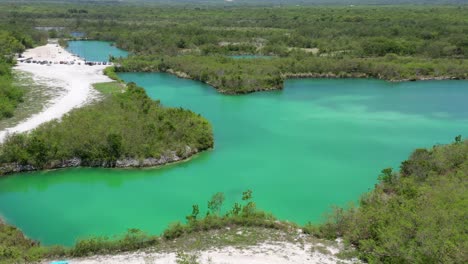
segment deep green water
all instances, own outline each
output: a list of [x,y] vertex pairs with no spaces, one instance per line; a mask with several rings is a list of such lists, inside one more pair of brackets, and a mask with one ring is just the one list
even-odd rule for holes
[[457,134],[468,135],[468,81],[439,81],[392,83],[374,80],[344,79],[288,80],[283,91],[265,92],[239,96],[220,95],[212,88],[198,82],[178,78],[165,74],[128,73],[119,75],[126,81],[133,81],[144,87],[152,98],[159,99],[166,106],[180,106],[201,114],[211,121],[214,127],[216,145],[214,150],[206,152],[187,162],[156,169],[128,170],[94,169],[70,169],[17,175],[0,179],[0,213],[10,223],[19,227],[29,236],[48,244],[57,243],[71,245],[77,238],[92,235],[110,235],[122,233],[129,228],[138,228],[158,235],[170,222],[182,219],[191,212],[191,205],[196,203],[203,207],[212,194],[220,191],[226,194],[228,203],[239,199],[242,191],[252,188],[257,206],[273,213],[281,219],[295,221],[302,224],[308,221],[319,221],[322,214],[334,204],[343,205],[357,200],[360,194],[372,188],[381,169],[391,166],[395,168],[417,147],[429,147],[438,143],[449,143]]
[[111,45],[111,42],[97,41],[69,41],[68,44],[67,50],[73,54],[77,54],[81,57],[89,61],[109,61],[109,56],[111,55],[115,57],[128,57],[128,52]]

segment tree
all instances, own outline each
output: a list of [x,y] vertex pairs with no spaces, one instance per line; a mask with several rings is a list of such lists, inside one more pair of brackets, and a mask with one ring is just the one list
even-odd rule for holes
[[248,191],[243,192],[242,196],[242,200],[245,201],[251,200],[252,198],[252,191],[250,190],[246,190]]
[[243,192],[242,200],[247,202],[247,203],[242,209],[242,214],[245,216],[249,216],[256,212],[256,204],[252,201],[251,201],[253,197],[252,195],[252,191],[250,190],[246,190],[248,191]]
[[189,223],[192,222],[196,221],[197,217],[199,213],[199,206],[196,204],[192,206],[192,211],[191,215],[186,216],[186,218]]
[[112,133],[107,136],[108,149],[109,153],[109,157],[113,160],[120,158],[122,147],[122,136],[119,134]]
[[211,199],[208,203],[208,208],[211,213],[217,215],[219,215],[221,209],[225,199],[224,194],[220,192],[217,192],[219,193],[214,194]]
[[178,48],[182,48],[180,49],[186,48],[186,43],[184,39],[179,39],[176,44]]
[[385,183],[391,183],[393,178],[393,172],[392,168],[387,168],[382,170],[380,176],[379,174],[378,180]]

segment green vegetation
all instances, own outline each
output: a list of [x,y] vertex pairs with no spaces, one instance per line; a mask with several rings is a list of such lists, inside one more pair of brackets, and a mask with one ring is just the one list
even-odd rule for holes
[[379,177],[380,182],[372,192],[363,195],[358,206],[346,209],[338,208],[333,211],[328,222],[317,227],[309,226],[306,230],[322,237],[331,238],[342,237],[357,248],[362,259],[371,263],[464,263],[468,257],[468,245],[466,221],[468,217],[467,205],[468,191],[468,140],[462,141],[460,135],[453,144],[447,145],[435,146],[431,149],[416,149],[408,160],[403,162],[399,173],[395,173],[390,169],[384,169]]
[[27,22],[20,20],[14,20],[12,21],[0,19],[0,120],[2,119],[11,117],[17,105],[22,101],[23,94],[23,90],[13,84],[13,78],[11,68],[15,64],[15,59],[14,55],[23,52],[26,48],[30,48],[37,43],[44,43],[47,35],[36,30]]
[[14,55],[23,52],[26,48],[30,48],[37,43],[42,43],[46,40],[43,34],[35,30],[26,23],[20,20],[16,21],[9,21],[5,20],[0,22],[0,120],[2,119],[11,117],[16,107],[22,100],[23,94],[23,90],[13,84],[13,77],[11,69],[15,62],[15,58]]
[[109,66],[111,67],[106,67],[104,70],[104,74],[113,80],[117,81],[118,82],[123,82],[116,73],[115,71],[115,67],[113,66]]
[[73,111],[63,117],[61,121],[56,120],[42,125],[28,134],[15,134],[7,138],[4,144],[0,146],[0,174],[12,172],[8,164],[19,164],[25,166],[32,166],[36,169],[63,167],[71,166],[69,162],[75,163],[79,160],[78,164],[72,165],[115,167],[119,160],[134,159],[138,161],[151,158],[156,159],[150,165],[142,162],[130,166],[145,166],[158,165],[185,158],[213,146],[213,137],[210,124],[202,117],[187,110],[162,107],[159,102],[151,100],[142,89],[130,82],[124,93],[115,93],[108,96],[102,101]]
[[7,128],[12,127],[42,110],[44,106],[53,96],[55,94],[61,91],[61,87],[53,87],[44,85],[44,83],[35,81],[30,73],[19,71],[13,71],[13,77],[12,87],[22,91],[23,95],[20,102],[14,111],[12,117],[6,118],[0,120],[0,130],[3,130]]
[[22,90],[16,87],[12,84],[13,79],[11,69],[13,62],[13,53],[22,51],[24,47],[10,32],[6,31],[0,30],[0,119],[13,116],[13,111],[22,98]]
[[278,89],[282,87],[283,80],[277,67],[276,66],[278,61],[274,59],[268,60],[260,60],[246,59],[238,60],[221,56],[209,56],[187,55],[188,56],[168,57],[133,57],[130,59],[121,61],[121,66],[115,69],[118,71],[169,71],[183,77],[189,78],[205,82],[219,89],[220,92],[227,93],[245,93],[268,89]]
[[221,229],[227,227],[241,226],[244,227],[259,227],[275,229],[287,229],[293,226],[275,220],[277,219],[270,214],[260,211],[256,208],[256,204],[252,200],[252,191],[247,191],[243,193],[242,200],[244,204],[236,203],[223,215],[219,214],[224,200],[224,195],[221,193],[216,193],[208,203],[208,210],[205,216],[200,218],[198,216],[200,212],[198,205],[193,205],[192,212],[190,215],[186,216],[187,222],[186,224],[178,222],[174,223],[167,229],[163,232],[162,237],[168,240],[172,240],[191,233],[201,232],[211,230]]
[[11,71],[11,67],[9,63],[0,62],[0,119],[11,117],[16,106],[22,101],[23,91],[17,87],[12,84],[13,80]]
[[32,248],[37,248],[39,244],[26,238],[21,231],[14,227],[7,225],[0,220],[0,263],[10,263],[21,260],[23,261],[29,258],[25,256],[34,255]]
[[[111,6],[103,5],[29,5],[6,5],[0,13],[4,20],[34,20],[38,25],[66,27],[60,33],[65,35],[72,31],[85,32],[88,38],[115,42],[120,47],[135,54],[119,62],[123,67],[117,67],[116,71],[163,71],[176,72],[180,76],[209,83],[223,93],[244,93],[261,90],[278,89],[282,87],[284,78],[293,77],[370,77],[391,80],[404,80],[434,78],[468,78],[466,29],[468,25],[468,6],[385,6],[275,7],[198,7],[193,6],[183,7],[124,5]],[[232,60],[224,57],[243,54],[274,55],[273,60],[252,59]]]
[[99,83],[93,84],[93,87],[100,92],[106,95],[113,94],[123,93],[125,90],[125,85],[122,84],[118,82],[114,81],[115,82]]
[[445,58],[433,59],[404,57],[393,54],[389,54],[384,57],[366,58],[349,58],[303,56],[297,53],[294,57],[263,59],[234,59],[221,56],[211,56],[189,55],[172,57],[162,56],[164,57],[133,56],[120,62],[121,66],[115,69],[118,71],[129,72],[145,71],[150,72],[169,72],[174,73],[181,77],[195,79],[210,84],[223,93],[245,93],[263,90],[282,89],[284,78],[309,77],[370,77],[388,80],[409,80],[439,78],[451,78],[464,79],[468,78],[468,63],[463,59],[451,59]]

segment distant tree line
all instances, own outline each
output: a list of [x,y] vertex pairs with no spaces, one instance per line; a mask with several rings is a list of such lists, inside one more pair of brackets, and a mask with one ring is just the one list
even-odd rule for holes
[[[240,93],[281,88],[286,77],[369,77],[390,80],[405,80],[435,78],[467,78],[468,35],[468,8],[464,6],[394,6],[286,7],[282,8],[266,7],[175,7],[131,5],[127,6],[87,5],[46,5],[35,5],[32,10],[28,5],[5,6],[0,12],[0,21],[33,21],[42,25],[65,26],[65,31],[85,32],[88,38],[115,42],[117,46],[130,51],[134,56],[120,62],[120,71],[163,71],[172,70],[188,77],[208,83],[226,93]],[[236,60],[222,57],[248,54],[273,56],[271,60],[258,59]],[[50,36],[61,36],[51,30]]]

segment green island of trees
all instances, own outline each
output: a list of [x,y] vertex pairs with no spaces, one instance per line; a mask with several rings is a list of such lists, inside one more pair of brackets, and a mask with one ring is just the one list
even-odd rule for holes
[[[133,83],[129,83],[124,92],[109,92],[103,100],[72,111],[61,119],[46,123],[26,134],[14,134],[8,137],[0,147],[0,175],[21,171],[77,166],[126,167],[139,167],[160,165],[185,159],[199,152],[213,147],[214,142],[211,126],[208,121],[199,115],[184,109],[163,107],[159,101],[154,101],[147,96],[143,88],[138,87]],[[109,84],[98,85],[98,89],[109,91]]]
[[[356,248],[349,253],[369,263],[464,263],[467,258],[466,220],[468,215],[466,208],[468,175],[468,141],[457,137],[454,143],[447,145],[439,145],[429,149],[416,149],[407,161],[402,162],[400,172],[394,172],[390,169],[384,169],[378,178],[379,182],[372,191],[363,195],[358,207],[336,208],[328,215],[328,220],[318,225],[308,224],[302,227],[290,222],[279,221],[272,215],[258,209],[253,199],[252,190],[243,193],[241,202],[234,203],[230,209],[223,208],[224,197],[222,193],[215,194],[209,202],[206,212],[202,214],[198,205],[193,205],[191,213],[187,215],[185,223],[177,222],[172,224],[159,236],[149,235],[137,229],[130,229],[127,234],[116,238],[100,237],[80,240],[71,248],[56,246],[45,247],[36,242],[24,237],[20,230],[0,222],[0,263],[23,262],[37,261],[45,258],[74,257],[86,256],[94,254],[107,254],[140,249],[148,247],[161,248],[177,239],[182,239],[192,234],[200,234],[213,230],[226,230],[226,227],[252,227],[277,230],[291,233],[301,227],[305,235],[329,239],[340,237],[348,244]],[[196,240],[197,236],[190,238]]]

